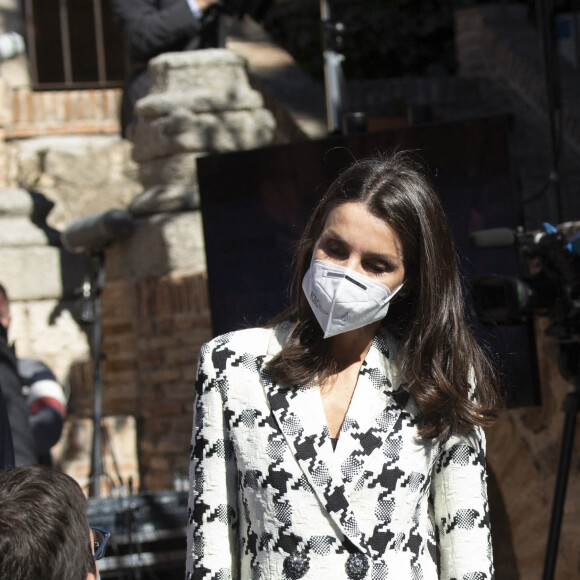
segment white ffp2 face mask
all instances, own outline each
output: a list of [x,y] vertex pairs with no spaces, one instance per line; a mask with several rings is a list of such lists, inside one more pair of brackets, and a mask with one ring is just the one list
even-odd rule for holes
[[390,301],[403,285],[401,284],[393,293],[384,285],[345,267],[320,260],[313,260],[309,269],[303,278],[302,288],[309,303],[323,331],[325,339],[348,331],[357,329],[383,319],[387,313]]

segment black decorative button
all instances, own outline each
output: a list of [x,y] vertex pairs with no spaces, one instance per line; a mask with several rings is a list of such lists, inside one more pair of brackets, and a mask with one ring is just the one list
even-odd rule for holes
[[294,552],[285,558],[283,565],[284,572],[289,580],[296,580],[303,577],[309,571],[309,559],[307,554],[303,552]]
[[364,554],[358,553],[353,553],[349,555],[345,567],[349,579],[354,580],[362,580],[366,575],[369,568],[369,563],[367,558]]

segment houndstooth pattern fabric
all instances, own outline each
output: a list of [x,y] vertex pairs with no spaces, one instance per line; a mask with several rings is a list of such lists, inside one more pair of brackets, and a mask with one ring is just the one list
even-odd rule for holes
[[[416,408],[392,362],[397,345],[383,329],[379,330],[360,370],[358,382],[334,452],[330,439],[319,389],[277,384],[271,380],[263,365],[281,348],[287,327],[275,329],[249,329],[220,336],[202,347],[198,370],[191,456],[187,580],[280,580],[298,578],[321,580],[355,577],[371,580],[489,580],[494,579],[485,474],[485,440],[480,428],[467,436],[453,436],[444,443],[418,438]],[[352,557],[369,561],[368,569],[359,566],[354,577]]]

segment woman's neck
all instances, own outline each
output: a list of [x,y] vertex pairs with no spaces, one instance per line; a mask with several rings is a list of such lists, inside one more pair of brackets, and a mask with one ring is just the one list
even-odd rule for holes
[[377,322],[358,329],[340,334],[330,338],[330,350],[334,359],[338,365],[339,369],[347,367],[355,363],[362,363],[372,343],[373,339],[381,322]]

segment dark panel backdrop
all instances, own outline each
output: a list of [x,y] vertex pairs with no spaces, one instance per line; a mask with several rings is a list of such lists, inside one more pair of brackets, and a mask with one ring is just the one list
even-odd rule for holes
[[[468,246],[468,236],[473,231],[488,228],[517,227],[518,206],[511,178],[508,138],[509,120],[505,117],[490,118],[336,137],[242,152],[204,156],[197,161],[205,239],[212,318],[215,335],[245,327],[263,324],[288,304],[288,288],[292,272],[292,258],[296,243],[315,204],[338,173],[354,160],[398,149],[411,149],[424,161],[451,222],[467,294],[471,277],[489,274],[517,274],[515,249],[474,250]],[[514,406],[537,403],[538,384],[533,331],[529,323],[486,331],[478,326],[477,331],[495,352],[509,390],[509,405]]]

